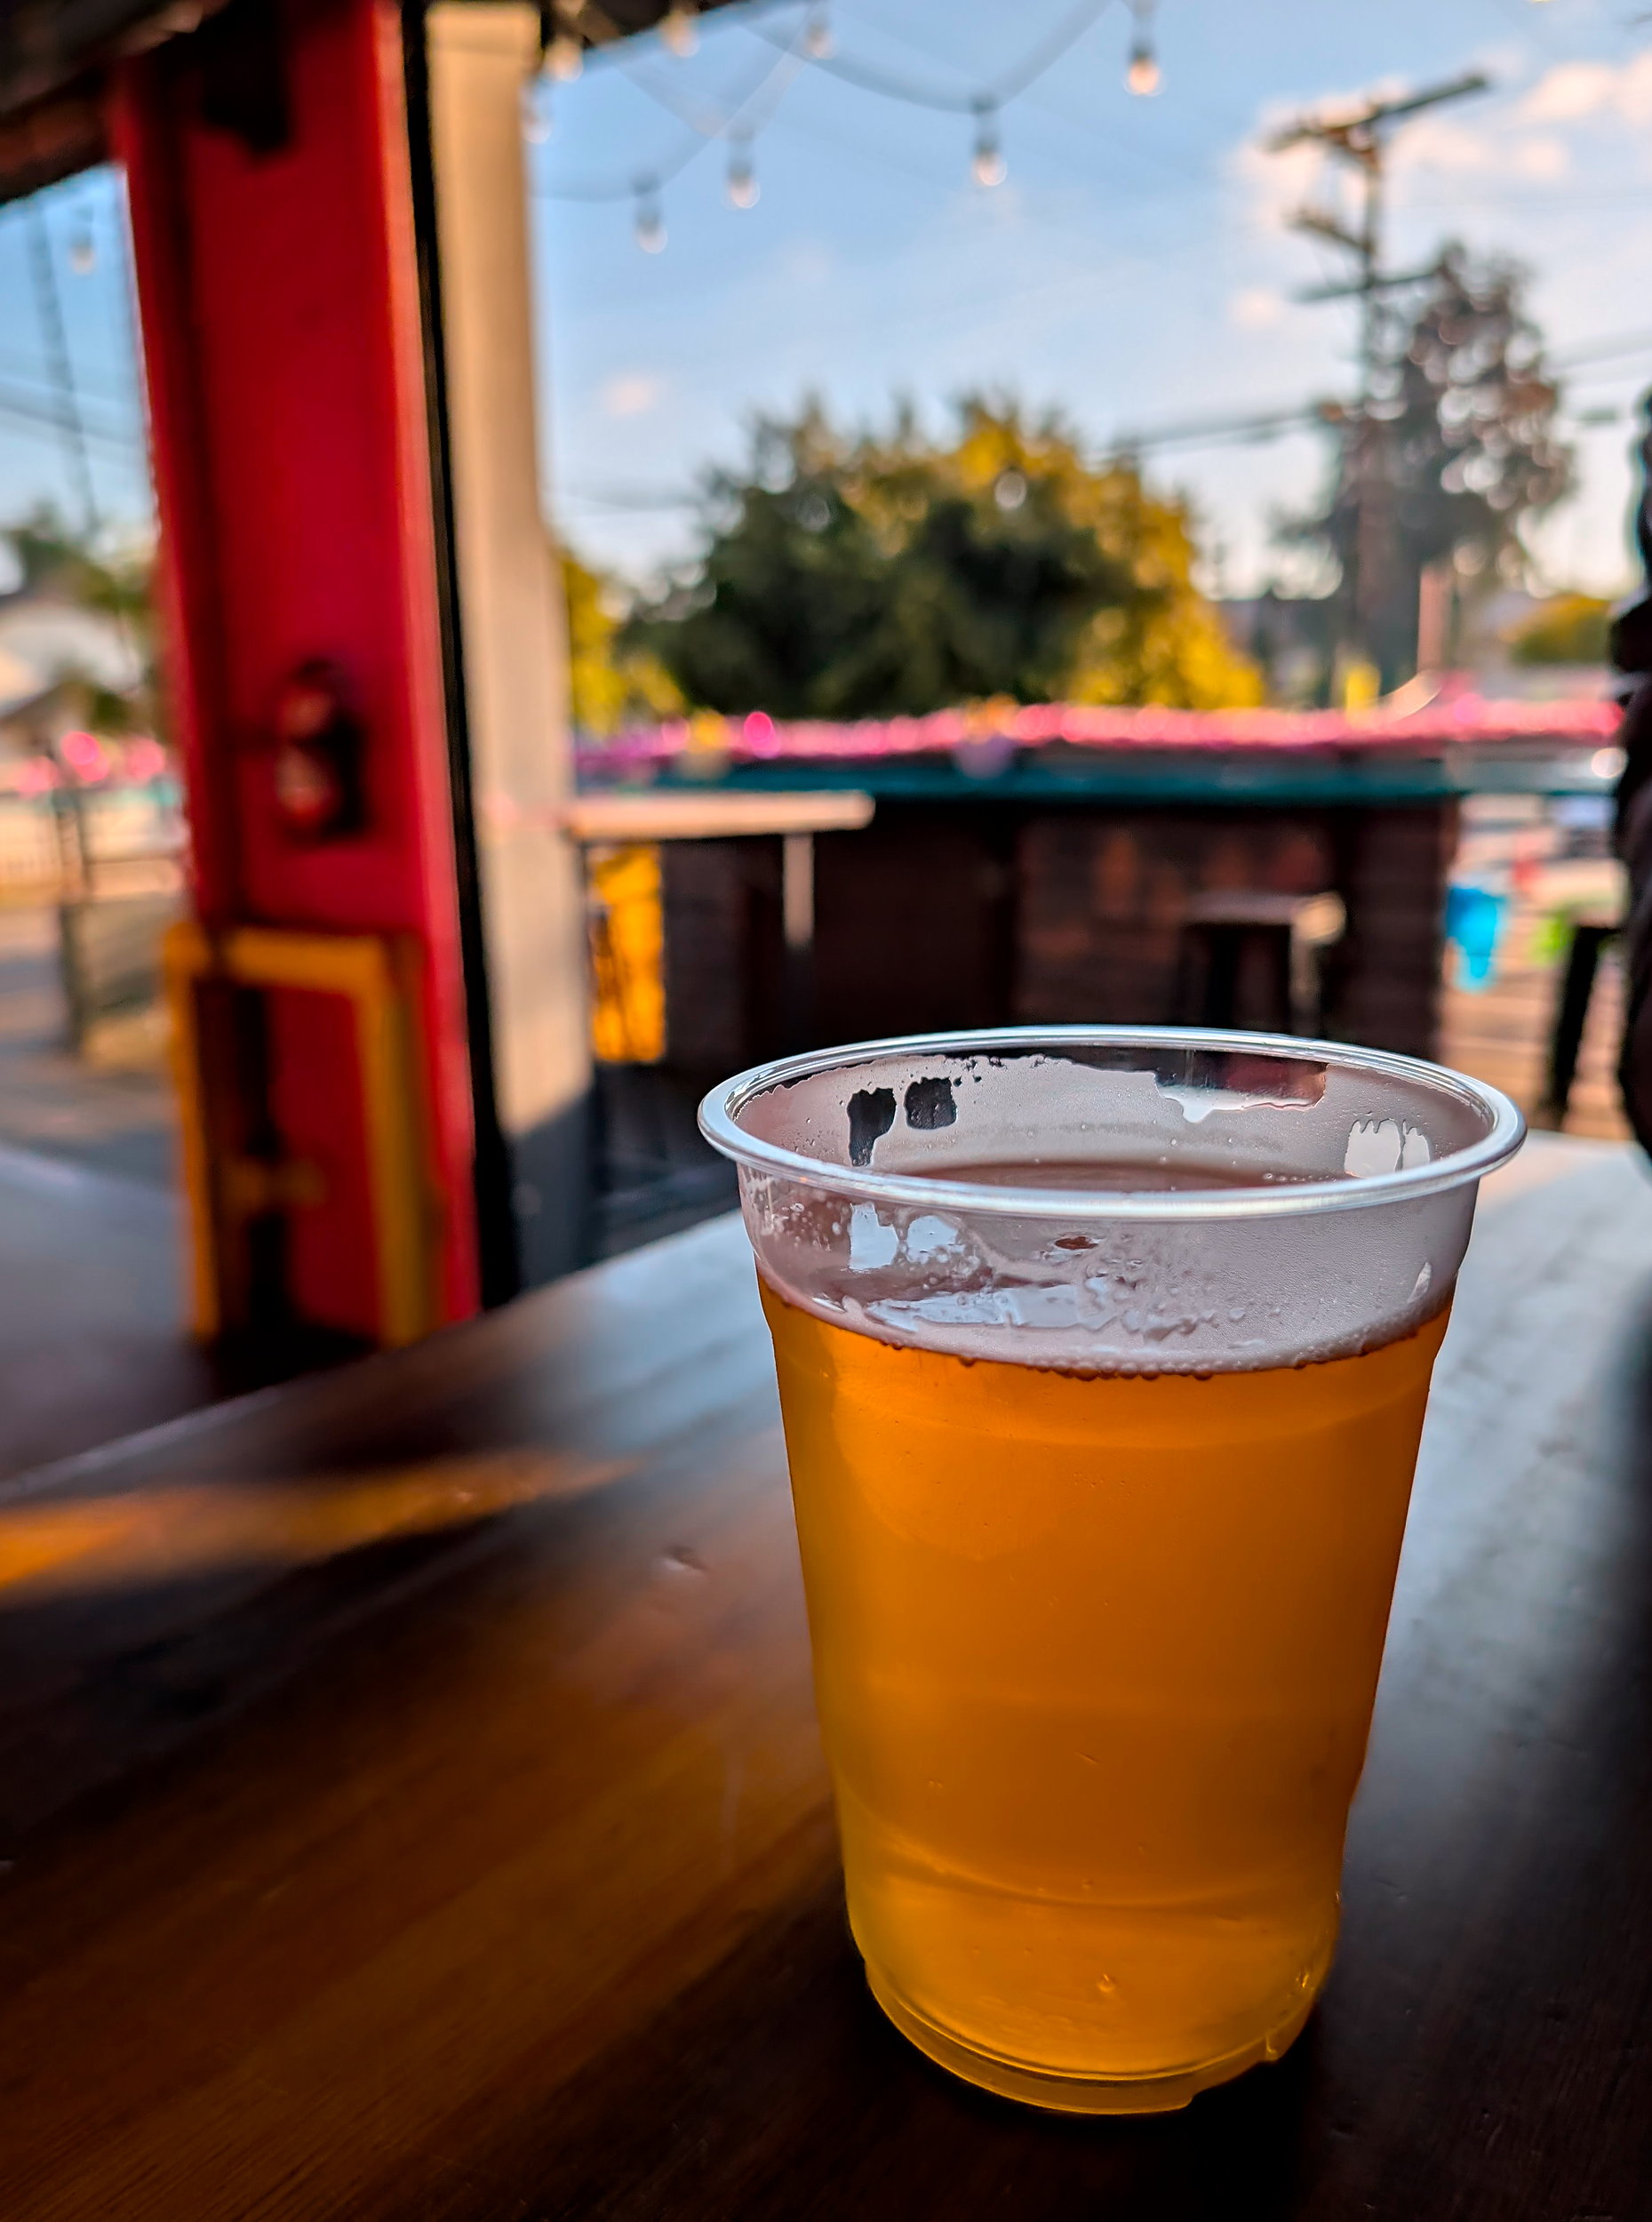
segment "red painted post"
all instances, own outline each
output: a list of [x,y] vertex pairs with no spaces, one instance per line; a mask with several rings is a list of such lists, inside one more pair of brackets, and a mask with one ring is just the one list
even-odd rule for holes
[[[125,66],[116,101],[115,139],[128,180],[162,536],[168,672],[194,828],[198,915],[210,930],[238,923],[386,935],[415,957],[433,1191],[441,1198],[439,1315],[464,1316],[478,1301],[472,1075],[467,1046],[435,571],[425,372],[409,171],[399,9],[384,0],[235,0],[201,29]],[[268,1106],[284,1154],[323,1167],[323,1198],[292,1216],[284,1274],[292,1310],[305,1322],[374,1335],[360,1083],[347,1014],[326,996],[296,992],[270,998]],[[281,818],[275,784],[277,710],[295,673],[319,661],[337,673],[362,734],[363,824],[331,839],[306,838]]]

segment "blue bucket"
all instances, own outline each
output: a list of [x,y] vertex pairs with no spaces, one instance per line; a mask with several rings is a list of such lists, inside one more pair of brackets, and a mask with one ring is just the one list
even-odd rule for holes
[[1495,980],[1498,951],[1511,906],[1508,894],[1477,884],[1455,883],[1448,887],[1445,929],[1446,938],[1459,952],[1458,985],[1473,991],[1483,990]]

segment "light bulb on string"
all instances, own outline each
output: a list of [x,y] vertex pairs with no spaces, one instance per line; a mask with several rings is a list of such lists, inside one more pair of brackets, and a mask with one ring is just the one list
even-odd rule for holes
[[1137,97],[1151,97],[1161,90],[1162,76],[1152,36],[1152,19],[1153,0],[1133,0],[1132,10],[1135,20],[1135,28],[1125,77],[1126,85],[1131,94]]
[[750,138],[742,136],[731,140],[726,182],[726,194],[730,205],[745,211],[755,205],[760,196],[760,188],[754,173]]
[[646,253],[656,254],[662,252],[666,243],[666,233],[657,185],[651,180],[642,180],[637,184],[634,221],[634,236],[638,247]]
[[834,52],[834,43],[828,10],[824,0],[818,0],[818,4],[811,7],[807,17],[801,49],[809,60],[822,62],[830,60]]
[[995,103],[984,100],[976,103],[977,127],[971,165],[972,175],[977,184],[986,188],[996,188],[1007,176],[1007,166],[997,135]]
[[83,228],[71,240],[68,252],[68,267],[75,275],[84,276],[91,274],[96,266],[97,257],[95,244],[90,231]]
[[673,0],[673,4],[660,20],[659,28],[662,40],[668,50],[678,59],[686,59],[694,55],[698,44],[697,12],[690,0]]
[[549,79],[542,68],[523,84],[520,98],[522,132],[524,141],[531,145],[543,145],[552,137],[553,119]]

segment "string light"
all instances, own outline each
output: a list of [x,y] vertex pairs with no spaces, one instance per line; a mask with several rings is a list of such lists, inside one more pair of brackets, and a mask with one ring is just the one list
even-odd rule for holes
[[95,244],[90,231],[82,228],[72,240],[68,250],[68,260],[71,271],[77,276],[89,276],[96,267],[97,257]]
[[[782,93],[802,64],[813,62],[866,90],[921,108],[975,116],[970,169],[976,184],[991,190],[1009,175],[1000,134],[1001,109],[1049,71],[1108,6],[1111,0],[1081,0],[1057,28],[990,86],[971,95],[922,84],[908,76],[860,61],[837,59],[830,0],[802,0],[801,16],[786,39],[760,23],[752,27],[781,53],[764,78],[722,116],[637,76],[637,86],[689,125],[697,139],[646,174],[605,183],[537,181],[535,192],[549,199],[594,203],[633,199],[636,242],[644,252],[659,253],[666,243],[660,193],[707,145],[721,138],[730,148],[724,190],[731,206],[749,209],[760,198],[753,151],[756,133],[770,121],[779,96],[770,90],[773,79]],[[540,0],[543,77],[569,81],[582,73],[585,41],[577,27],[587,13],[597,27],[591,42],[601,47],[618,36],[611,20],[587,0]],[[1133,20],[1125,80],[1131,94],[1148,97],[1161,89],[1162,76],[1152,30],[1159,0],[1124,0]],[[670,0],[655,22],[665,47],[679,56],[698,51],[699,12],[709,0]],[[550,136],[552,118],[546,86],[540,85],[531,107],[524,101],[523,134],[537,143]]]
[[1001,148],[996,125],[996,103],[982,99],[976,105],[977,126],[971,168],[975,182],[983,188],[991,188],[1002,184],[1007,174],[1007,164]]
[[659,30],[664,45],[678,59],[688,59],[696,52],[698,43],[697,12],[691,0],[674,0],[660,20]]
[[572,83],[581,76],[584,66],[583,43],[576,34],[560,27],[546,47],[545,68],[551,78],[563,83]]
[[547,48],[542,55],[539,70],[523,84],[520,102],[523,137],[527,143],[537,146],[546,144],[552,136],[553,121]]
[[638,247],[646,253],[656,254],[662,252],[666,243],[666,234],[658,187],[653,180],[639,180],[635,189],[634,237]]
[[1135,26],[1125,79],[1129,92],[1136,97],[1151,97],[1158,92],[1163,81],[1152,36],[1152,18],[1155,0],[1131,0]]
[[751,140],[749,135],[741,135],[731,140],[725,193],[730,204],[737,209],[746,210],[755,205],[760,196],[760,188],[754,174]]

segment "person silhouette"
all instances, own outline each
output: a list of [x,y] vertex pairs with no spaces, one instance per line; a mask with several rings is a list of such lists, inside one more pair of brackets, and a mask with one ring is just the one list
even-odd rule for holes
[[1643,427],[1638,447],[1640,471],[1632,531],[1643,572],[1643,586],[1615,611],[1609,635],[1609,657],[1623,680],[1619,693],[1624,707],[1618,738],[1625,758],[1616,793],[1615,845],[1627,869],[1630,904],[1622,938],[1625,979],[1625,1012],[1618,1078],[1628,1118],[1643,1147],[1652,1153],[1652,392],[1640,402]]

